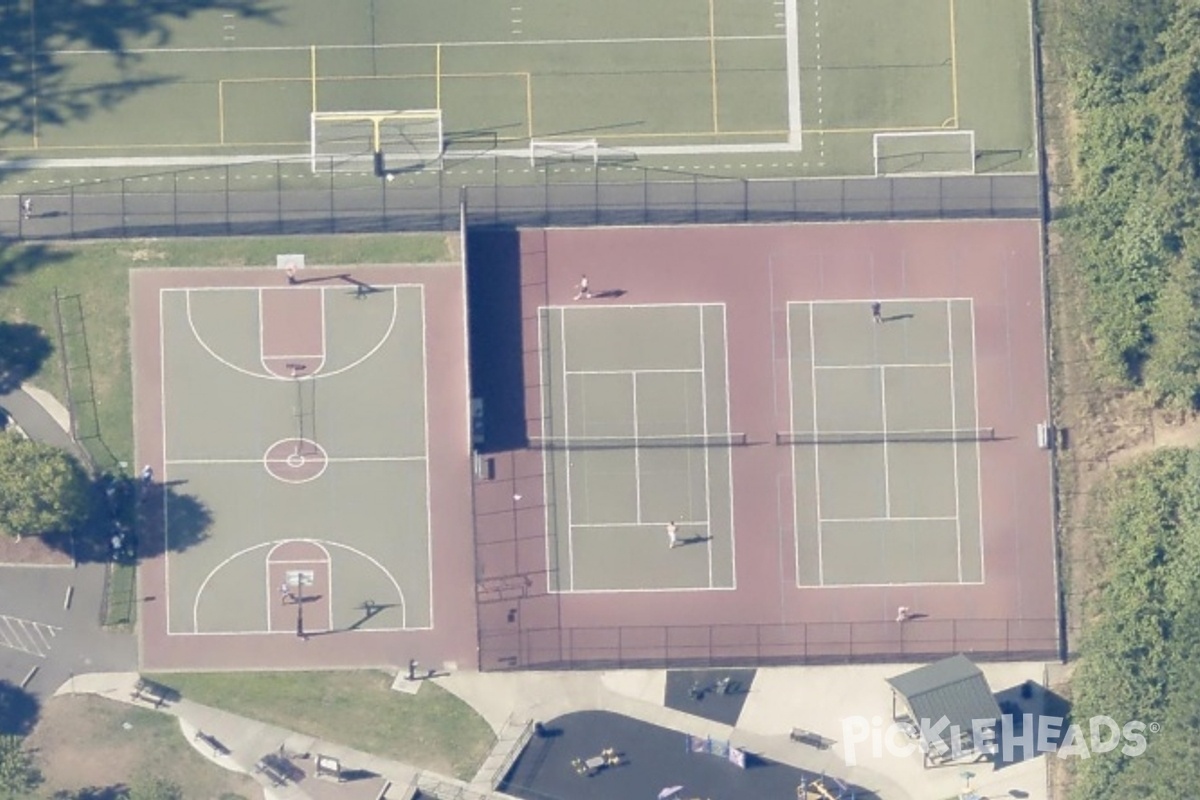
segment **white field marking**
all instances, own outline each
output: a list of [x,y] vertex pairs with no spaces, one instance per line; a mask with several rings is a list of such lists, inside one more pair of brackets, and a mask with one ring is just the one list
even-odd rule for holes
[[[634,447],[635,471],[635,520],[638,524],[641,521],[640,453],[641,447]],[[633,431],[634,439],[637,439],[639,426],[637,410],[637,371],[631,373],[631,381],[633,409]],[[571,458],[568,453],[567,459]]]
[[[732,448],[727,448],[728,468],[728,488],[730,497],[729,514],[729,551],[730,555],[731,583],[735,589],[737,584],[736,573],[736,549],[734,545],[734,510],[736,506],[734,502],[733,491]],[[726,430],[731,430],[730,387],[730,364],[728,356],[728,344],[726,310],[725,304],[721,304],[722,331],[724,360],[726,420]]]
[[[984,515],[983,506],[981,448],[980,442],[975,442],[975,449],[977,464],[977,496],[976,501],[978,506],[979,524],[978,538],[979,542],[980,574],[980,584],[985,581]],[[979,416],[978,385],[977,329],[975,323],[974,306],[973,300],[968,300],[971,319],[972,375],[974,402],[975,422],[978,428],[980,421]]]
[[971,586],[982,586],[983,582],[929,581],[921,581],[919,582],[857,583],[835,583],[823,584],[820,588],[827,590],[877,588],[887,588],[904,587],[908,588],[919,587]]
[[803,131],[801,110],[799,32],[798,10],[796,4],[797,0],[784,0],[786,73],[788,118],[788,143],[800,147]]
[[[322,540],[307,538],[296,538],[261,543],[247,547],[230,555],[210,570],[197,590],[193,608],[193,633],[199,633],[198,614],[200,602],[208,584],[215,574],[235,559],[252,552],[267,547],[273,548],[282,543],[299,542],[344,549],[364,559],[381,571],[396,590],[401,606],[401,630],[420,630],[429,628],[407,628],[407,606],[402,589],[391,571],[382,565],[377,559],[350,545],[329,540]],[[215,634],[226,635],[226,632],[210,632]],[[267,586],[271,585],[268,572]],[[270,608],[268,604],[268,622]],[[269,630],[256,633],[272,632]],[[238,632],[227,632],[231,634]]]
[[[573,526],[573,517],[571,496],[572,490],[570,468],[571,461],[569,453],[566,458],[567,530],[568,581],[570,588],[574,590]],[[560,334],[562,338],[561,353],[563,372],[564,399],[563,410],[563,440],[569,443],[570,438],[569,429],[569,388],[565,377],[567,368],[567,340],[566,336],[565,311],[560,308],[559,312],[560,322]]]
[[[449,42],[373,44],[369,45],[329,45],[319,46],[322,50],[411,49],[427,49],[439,45],[445,48],[523,46],[605,45],[618,44],[707,43],[712,37],[706,36],[685,37],[625,37],[611,38],[523,40],[517,41],[487,40]],[[132,54],[244,53],[263,52],[310,52],[310,45],[280,45],[268,46],[195,47],[189,48],[132,48],[121,51]],[[110,51],[97,49],[37,50],[39,54],[63,56],[98,55],[111,55]],[[778,34],[757,34],[753,35],[731,35],[716,37],[717,41],[772,41],[785,38]]]
[[[956,527],[956,555],[959,581],[962,581],[962,529],[960,517],[960,490],[958,446],[956,442],[952,445],[953,457],[954,485],[954,507]],[[954,373],[953,309],[951,304],[948,300],[946,304],[947,322],[948,348],[950,356],[949,379],[949,387],[951,403],[951,429],[957,429],[956,397]]]
[[[698,306],[699,318],[698,334],[701,376],[701,396],[702,430],[705,437],[709,435],[709,430],[707,406],[707,388],[706,351],[704,335],[704,306]],[[704,448],[703,452],[705,480],[704,491],[706,518],[712,521],[711,502],[711,486],[710,465],[708,448]],[[709,537],[705,543],[706,548],[709,588],[713,586],[713,567],[712,532],[710,528]]]
[[879,372],[881,387],[881,406],[883,441],[882,443],[883,455],[885,500],[885,515],[890,517],[890,467],[887,436],[888,426],[888,419],[886,399],[886,369],[880,365]]
[[[819,448],[813,448],[814,470],[814,480],[816,487],[815,509],[817,517],[818,577],[818,586],[824,586],[823,543],[823,527],[821,521],[820,471]],[[809,302],[810,365],[810,375],[813,407],[812,412],[813,431],[818,431],[818,404],[815,366],[817,362],[815,348],[815,311],[814,304]],[[789,349],[791,339],[789,330]]]
[[[787,430],[795,430],[796,421],[795,416],[794,377],[790,312],[792,304],[789,300],[785,305],[785,327],[788,388],[788,415]],[[791,467],[791,485],[793,528],[793,539],[795,558],[794,565],[797,585],[799,585],[800,561],[799,522],[799,494],[797,482],[797,470],[796,466],[798,454],[793,450],[789,455]],[[819,511],[818,513],[818,540],[819,536]]]
[[[293,381],[290,376],[257,373],[234,364],[215,352],[202,337],[197,329],[192,315],[190,299],[191,290],[183,290],[187,299],[187,320],[196,341],[214,360],[237,372],[254,378],[278,381]],[[390,338],[395,326],[398,313],[398,289],[405,288],[421,287],[420,283],[413,285],[396,285],[391,287],[393,303],[391,318],[387,329],[377,343],[361,357],[347,365],[323,374],[319,377],[326,378],[335,376],[359,366],[374,355]],[[241,291],[237,289],[225,288],[224,291]],[[261,314],[260,310],[260,341],[261,339]]]
[[[422,283],[420,290],[422,357],[422,374],[424,407],[423,412],[425,459],[426,544],[427,552],[427,572],[429,627],[434,627],[434,588],[432,533],[431,486],[429,458],[430,448],[429,423],[428,338],[425,287]],[[393,289],[394,307],[398,304],[398,296]]]

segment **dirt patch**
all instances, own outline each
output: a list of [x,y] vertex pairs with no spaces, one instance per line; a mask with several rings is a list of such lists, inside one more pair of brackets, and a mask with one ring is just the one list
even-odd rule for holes
[[38,724],[26,742],[45,778],[42,793],[47,796],[58,790],[74,791],[87,787],[127,786],[141,774],[158,775],[182,787],[184,798],[199,800],[227,797],[258,798],[262,796],[260,788],[247,776],[226,770],[202,757],[186,742],[175,717],[92,696],[64,696],[50,699],[43,705]]
[[24,536],[19,543],[8,534],[0,533],[0,566],[7,565],[31,566],[35,565],[52,566],[72,566],[73,560],[69,554],[48,546],[38,536]]

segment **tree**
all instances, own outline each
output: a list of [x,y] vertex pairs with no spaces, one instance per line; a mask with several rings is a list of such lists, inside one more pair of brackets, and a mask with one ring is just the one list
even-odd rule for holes
[[25,797],[42,782],[42,776],[33,763],[31,755],[21,746],[22,738],[15,736],[0,736],[0,797]]
[[68,531],[81,522],[87,514],[89,495],[87,478],[79,464],[69,455],[55,448],[29,440],[12,433],[0,433],[0,530],[14,537]]

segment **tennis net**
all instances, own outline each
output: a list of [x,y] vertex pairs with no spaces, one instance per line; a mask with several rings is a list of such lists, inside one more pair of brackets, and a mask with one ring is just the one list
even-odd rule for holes
[[970,429],[917,430],[901,431],[884,431],[776,432],[776,445],[870,444],[891,443],[949,443],[990,441],[995,439],[995,428],[976,428]]
[[529,449],[544,450],[632,449],[643,448],[715,448],[744,446],[748,444],[747,435],[743,433],[725,433],[721,434],[623,437],[618,436],[582,437],[529,437]]

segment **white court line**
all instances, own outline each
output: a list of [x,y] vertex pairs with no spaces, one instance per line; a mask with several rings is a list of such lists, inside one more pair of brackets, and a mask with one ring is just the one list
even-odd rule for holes
[[[641,512],[640,460],[640,447],[634,447],[635,469],[635,521],[640,524],[642,519]],[[632,371],[631,376],[632,399],[633,433],[635,441],[638,435],[639,425],[637,407],[638,398],[637,383],[637,371]]]
[[943,521],[955,521],[958,517],[950,516],[911,516],[905,517],[887,516],[885,517],[862,517],[840,518],[823,518],[819,521],[823,523],[843,523],[866,522],[872,523],[881,522],[920,522]]
[[863,305],[867,310],[874,301],[881,300],[886,306],[889,302],[895,304],[917,305],[935,303],[942,303],[948,301],[971,301],[970,297],[945,296],[940,297],[932,296],[928,297],[883,299],[879,298],[853,299],[831,299],[812,301],[808,301],[810,305],[817,304],[823,305],[850,304]]
[[[728,470],[728,486],[730,502],[729,509],[729,532],[730,540],[729,544],[731,579],[731,584],[735,589],[737,584],[736,573],[736,548],[734,544],[734,510],[736,506],[734,501],[733,490],[732,448],[727,448]],[[730,393],[730,364],[728,356],[728,341],[725,304],[721,304],[721,311],[724,361],[726,420],[726,431],[732,430],[731,424]]]
[[[575,39],[495,40],[397,43],[377,44],[344,44],[318,46],[322,50],[360,50],[427,49],[439,44],[444,48],[498,47],[515,46],[552,46],[632,44],[695,43],[709,43],[713,37],[705,36],[683,36],[679,37],[630,37]],[[122,49],[123,53],[137,54],[240,53],[273,52],[310,52],[310,45],[276,45],[264,46],[134,48]],[[100,55],[110,56],[111,50],[85,49],[38,49],[36,53],[63,56]],[[716,41],[773,41],[785,38],[778,34],[741,34],[715,37]]]
[[[166,322],[164,314],[164,292],[160,287],[159,294],[158,323],[160,366],[160,412],[161,434],[160,450],[162,478],[164,483],[169,482],[169,473],[167,461],[167,418],[168,410],[166,396],[165,347],[165,336]],[[170,581],[170,552],[168,528],[169,525],[167,491],[162,491],[162,527],[164,562],[164,600],[167,630],[170,631],[170,606],[171,602]],[[190,312],[190,296],[185,290],[184,295],[188,324],[195,336],[195,329],[192,324]],[[145,626],[139,625],[139,632]],[[140,582],[141,570],[138,570]]]
[[784,0],[785,24],[785,42],[789,145],[801,145],[803,127],[802,126],[801,104],[799,35],[798,10],[796,6],[797,0]]
[[[698,306],[699,318],[699,328],[698,332],[700,356],[702,429],[703,435],[707,437],[710,433],[708,421],[707,402],[707,377],[704,329],[704,306]],[[705,478],[704,491],[706,516],[711,522],[712,518],[711,505],[711,480],[709,452],[708,448],[704,448],[703,453]],[[711,589],[713,585],[713,532],[710,528],[708,538],[705,543],[706,547],[708,571],[708,584]]]
[[875,369],[883,367],[888,368],[944,368],[952,365],[948,363],[889,363],[884,365],[876,364],[825,364],[814,367],[818,370],[858,370]]
[[[263,560],[264,576],[264,582],[268,589],[266,596],[266,633],[274,632],[272,622],[271,609],[276,596],[276,588],[272,583],[270,574],[271,564],[268,557]],[[199,633],[198,617],[199,599],[199,590],[195,602],[193,618],[193,632]],[[209,578],[214,573],[210,572],[201,586],[201,591]],[[284,594],[279,591],[279,595]]]
[[733,591],[734,587],[688,586],[656,588],[631,587],[607,589],[582,589],[562,590],[553,592],[549,594],[572,595],[642,594],[665,593],[702,592],[724,592]]
[[[635,522],[601,522],[597,523],[574,523],[572,527],[581,529],[594,528],[654,528],[663,523]],[[677,522],[677,526],[681,528],[688,527],[703,527],[711,523],[707,520],[693,520],[684,522]]]
[[[186,318],[194,339],[213,359],[234,371],[258,379],[277,381],[294,381],[290,375],[264,374],[254,372],[231,362],[216,352],[199,333],[192,315],[191,302],[191,290],[183,290],[186,301]],[[328,378],[336,376],[355,368],[374,356],[390,339],[395,327],[398,315],[398,290],[402,288],[417,288],[422,290],[422,309],[423,307],[423,287],[419,284],[401,284],[392,286],[392,312],[388,326],[376,344],[358,359],[338,369],[322,373],[320,378]],[[260,327],[260,363],[262,358],[261,343],[262,332],[261,295],[261,288],[258,288],[260,303],[259,323]],[[246,290],[245,288],[219,287],[224,291],[236,292]],[[160,291],[160,327],[162,326],[161,301],[162,293],[169,290],[164,289]]]
[[[419,291],[421,322],[420,326],[422,345],[422,383],[424,407],[423,414],[425,461],[426,544],[427,556],[428,627],[434,627],[434,571],[433,567],[434,549],[432,545],[432,489],[430,476],[429,393],[428,365],[429,359],[425,285],[421,283]],[[332,566],[330,576],[330,627],[332,630]],[[393,289],[394,307],[398,306],[398,296]],[[406,608],[404,619],[406,624]]]
[[890,464],[888,456],[888,442],[886,436],[888,429],[888,419],[886,399],[886,369],[882,364],[879,368],[881,390],[881,406],[883,439],[882,446],[884,466],[885,516],[890,516]]
[[[551,495],[551,467],[549,450],[544,450],[542,454],[543,492],[547,509],[545,516],[545,544],[547,569],[553,563],[557,573],[561,567],[557,551],[557,534],[553,538],[556,551],[551,559],[552,523],[550,508],[552,503],[554,518],[557,519],[558,507],[558,498]],[[549,312],[539,309],[537,314],[538,326],[538,341],[539,399],[541,435],[545,437],[549,413],[547,407],[546,361],[549,350],[543,321],[549,318]],[[551,577],[547,574],[547,586],[549,587]]]
[[641,373],[644,374],[650,373],[657,374],[673,374],[682,373],[689,374],[702,372],[701,368],[675,368],[671,369],[636,369],[604,370],[571,370],[564,373],[567,375],[625,375]]
[[[814,467],[814,479],[816,487],[815,507],[817,518],[818,582],[818,586],[824,586],[823,559],[823,530],[821,522],[820,467],[819,447],[814,447],[813,451]],[[814,304],[809,302],[810,364],[810,374],[812,397],[812,431],[818,431],[818,398],[815,366],[817,362],[815,348],[815,311]],[[791,347],[790,324],[789,314],[789,352]],[[789,356],[789,377],[791,369],[791,360]]]
[[[265,459],[261,458],[211,458],[207,459],[172,459],[163,463],[181,465],[209,465],[232,464],[288,464],[288,458]],[[331,457],[326,459],[326,463],[385,462],[406,462],[427,461],[427,456],[380,456],[376,457]]]
[[[952,445],[953,457],[954,485],[954,504],[956,527],[956,551],[958,580],[962,581],[962,544],[961,539],[962,533],[960,517],[960,487],[958,450],[960,446],[956,443]],[[950,379],[951,419],[951,429],[957,429],[956,390],[954,375],[953,310],[951,302],[947,300],[946,304],[947,320],[948,348],[950,355],[949,375]]]
[[[975,449],[977,464],[977,501],[979,520],[978,534],[980,567],[980,583],[984,582],[985,574],[984,521],[982,482],[981,443],[975,442]],[[971,321],[972,375],[974,402],[975,423],[978,428],[980,422],[979,416],[978,383],[977,330],[975,320],[973,300],[968,300]]]
[[[615,309],[632,309],[637,310],[657,308],[690,308],[710,306],[720,306],[724,303],[707,302],[703,303],[693,303],[683,302],[669,303],[662,302],[658,303],[632,304],[611,304],[607,303],[590,305],[578,305],[580,304],[542,306],[541,308],[577,312],[597,312]],[[709,41],[706,37],[704,41]]]
[[[567,521],[567,539],[569,579],[569,586],[574,590],[573,524],[573,515],[571,497],[572,491],[570,472],[571,459],[569,452],[564,458],[566,465]],[[569,389],[566,378],[567,364],[567,343],[565,319],[565,310],[560,309],[560,334],[562,339],[561,354],[564,379],[563,432],[563,440],[569,444],[570,437],[569,430]]]

